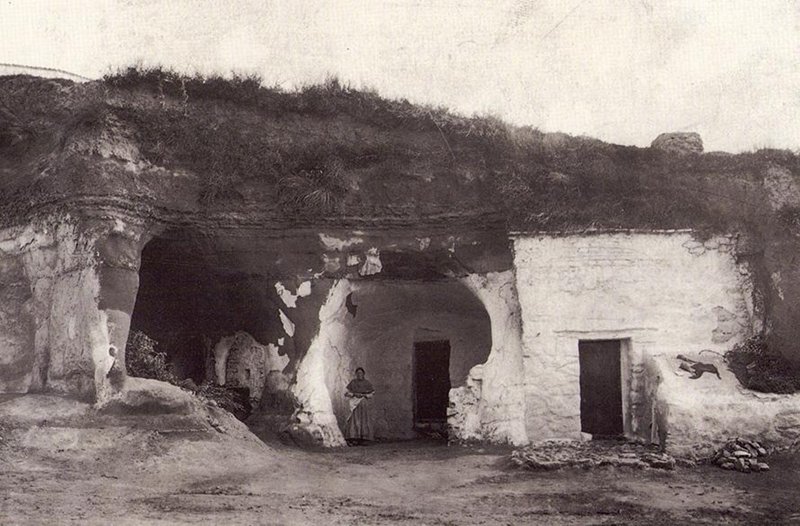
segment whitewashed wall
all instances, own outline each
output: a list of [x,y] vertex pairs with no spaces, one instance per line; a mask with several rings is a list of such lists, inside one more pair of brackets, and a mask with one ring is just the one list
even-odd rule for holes
[[[624,425],[626,434],[649,438],[652,396],[645,396],[645,358],[659,356],[674,359],[677,354],[696,354],[701,348],[723,352],[750,334],[753,326],[749,274],[734,260],[732,240],[720,237],[701,244],[689,232],[620,233],[550,237],[518,236],[514,242],[517,287],[521,310],[525,380],[526,427],[529,440],[581,437],[578,343],[581,339],[622,339],[622,377]],[[694,389],[694,381],[687,379],[686,389]]]

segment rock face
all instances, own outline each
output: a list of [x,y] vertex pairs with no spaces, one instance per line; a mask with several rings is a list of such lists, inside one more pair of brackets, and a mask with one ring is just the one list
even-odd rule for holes
[[[26,226],[4,231],[0,249],[4,279],[27,287],[31,292],[30,296],[18,294],[6,308],[21,313],[5,335],[9,344],[4,350],[4,359],[15,366],[0,374],[0,384],[5,392],[25,392],[49,390],[101,401],[120,388],[124,377],[124,351],[138,283],[138,260],[143,233],[135,227],[111,220],[80,219],[65,215]],[[19,289],[13,287],[5,293]]]
[[669,152],[682,154],[693,153],[702,153],[704,149],[701,136],[695,132],[673,132],[671,133],[661,133],[651,144],[651,148]]
[[[525,380],[524,359],[525,351],[522,342],[522,333],[516,275],[510,271],[466,276],[463,281],[482,302],[491,320],[492,349],[486,362],[480,369],[480,390],[471,393],[480,392],[479,402],[470,406],[471,411],[454,407],[454,420],[458,421],[459,410],[466,413],[464,423],[473,422],[478,426],[465,425],[460,438],[518,445],[527,443],[529,439],[525,422],[527,409],[525,403],[523,387]],[[475,369],[470,371],[470,382],[477,383],[478,377],[472,377]],[[466,389],[471,389],[469,380]]]
[[[718,446],[720,437],[735,435],[762,440],[772,446],[791,443],[800,437],[797,396],[747,397],[716,354],[697,354],[702,348],[720,353],[758,329],[749,266],[734,259],[734,241],[726,236],[697,242],[689,232],[635,233],[515,237],[512,268],[510,255],[483,255],[480,237],[405,236],[370,233],[314,235],[313,242],[276,255],[265,250],[249,256],[255,245],[248,237],[236,250],[182,251],[186,238],[170,248],[162,237],[159,252],[142,257],[142,247],[156,232],[121,217],[102,218],[43,222],[5,231],[0,269],[6,295],[3,361],[15,365],[0,372],[5,392],[55,391],[90,398],[102,405],[134,411],[184,411],[181,400],[154,388],[139,396],[135,381],[125,380],[123,347],[131,320],[157,330],[166,346],[171,332],[205,331],[208,344],[181,355],[186,363],[217,354],[218,367],[206,366],[218,378],[262,391],[261,418],[274,432],[290,434],[296,442],[333,446],[344,445],[341,429],[348,416],[343,394],[356,366],[364,366],[376,388],[375,423],[378,436],[407,439],[415,435],[414,342],[445,339],[450,344],[448,438],[524,445],[530,440],[582,437],[579,343],[585,340],[619,341],[623,432],[628,436],[655,442],[673,453],[702,452]],[[680,371],[676,354],[714,365],[719,373],[693,378]],[[359,272],[374,246],[381,259],[381,270],[363,277]],[[427,279],[411,279],[415,270]]]
[[[267,379],[271,373],[281,373],[289,362],[289,357],[278,354],[278,348],[275,344],[261,345],[250,335],[243,331],[238,331],[235,335],[223,338],[214,348],[217,383],[233,387],[247,388],[250,394],[250,398],[259,401],[267,384]],[[224,374],[220,379],[219,370],[224,370]]]

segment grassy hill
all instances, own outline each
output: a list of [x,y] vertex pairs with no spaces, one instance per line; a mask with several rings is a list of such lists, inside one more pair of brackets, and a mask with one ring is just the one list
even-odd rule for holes
[[[680,155],[653,149],[614,145],[584,137],[542,133],[534,128],[511,126],[491,117],[461,117],[446,110],[382,98],[374,92],[355,90],[334,80],[292,92],[263,87],[257,77],[210,78],[181,76],[169,71],[132,68],[96,82],[82,84],[17,76],[0,78],[0,185],[15,204],[1,203],[4,222],[54,199],[91,195],[127,197],[169,207],[175,204],[198,211],[257,205],[279,217],[355,218],[364,217],[498,217],[517,230],[581,230],[589,228],[692,228],[706,233],[760,228],[772,213],[763,184],[765,171],[773,165],[800,177],[800,157],[792,152],[769,150],[740,154],[712,153]],[[193,181],[175,196],[165,180],[177,173]],[[791,222],[798,215],[795,207],[788,207],[777,215]]]

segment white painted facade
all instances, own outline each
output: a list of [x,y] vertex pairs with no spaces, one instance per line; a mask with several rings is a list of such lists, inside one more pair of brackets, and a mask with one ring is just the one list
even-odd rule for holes
[[[752,286],[748,269],[735,261],[733,240],[724,236],[700,243],[688,231],[551,236],[519,236],[514,239],[515,264],[522,322],[526,428],[529,439],[581,438],[579,342],[583,340],[621,340],[622,409],[625,435],[664,444],[669,450],[687,452],[693,447],[712,447],[732,436],[772,437],[780,443],[780,436],[760,414],[775,413],[790,421],[784,439],[800,433],[800,418],[785,411],[789,405],[800,415],[800,397],[775,397],[773,407],[741,388],[733,374],[725,367],[721,355],[760,327],[752,308]],[[695,380],[679,368],[678,354],[716,365],[722,379],[708,373]]]
[[[485,362],[472,367],[465,383],[450,390],[450,439],[519,444],[553,438],[582,439],[579,342],[583,340],[619,340],[623,430],[627,437],[662,444],[671,451],[687,454],[707,451],[733,436],[768,438],[776,445],[786,445],[800,437],[800,396],[756,395],[743,389],[722,361],[722,354],[760,328],[752,309],[752,286],[747,266],[736,262],[733,239],[722,237],[700,242],[688,231],[638,233],[628,232],[582,235],[515,236],[514,241],[514,271],[469,276],[460,281],[481,301],[491,322],[491,349]],[[362,287],[346,280],[335,285],[323,311],[320,335],[300,367],[295,393],[303,403],[305,420],[332,446],[342,442],[334,414],[347,374],[361,357],[349,335],[344,306],[345,295]],[[716,366],[722,378],[708,373],[695,380],[679,368],[679,353]],[[405,343],[391,352],[398,355],[409,352],[413,322],[405,328],[410,338],[391,337]],[[408,372],[396,357],[390,360],[400,376]]]

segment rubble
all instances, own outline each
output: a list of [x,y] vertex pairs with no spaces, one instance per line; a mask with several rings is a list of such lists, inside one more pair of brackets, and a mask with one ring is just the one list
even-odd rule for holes
[[723,469],[730,470],[734,470],[745,473],[769,471],[769,465],[761,459],[767,456],[768,452],[760,443],[742,438],[737,438],[728,441],[724,446],[719,449],[709,458],[709,462]]
[[586,442],[549,440],[512,451],[511,460],[520,467],[533,470],[555,470],[567,467],[580,467],[589,469],[604,466],[624,466],[642,469],[650,468],[670,470],[675,468],[677,461],[670,455],[662,452],[655,446],[636,443],[615,441],[590,441]]

